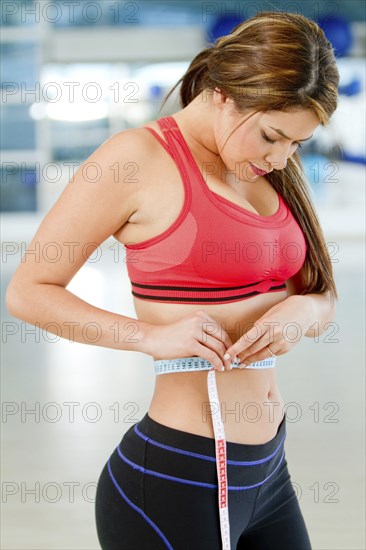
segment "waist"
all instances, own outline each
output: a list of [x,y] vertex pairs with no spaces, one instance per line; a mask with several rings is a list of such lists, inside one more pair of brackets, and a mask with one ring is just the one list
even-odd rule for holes
[[[276,381],[276,373],[274,368],[246,368],[240,369],[234,367],[231,371],[215,372],[219,398],[219,406],[228,440],[233,442],[255,444],[267,441],[273,436],[283,416],[284,403]],[[185,431],[208,437],[213,437],[213,430],[210,413],[211,409],[207,385],[207,379],[210,363],[199,357],[189,357],[169,360],[156,361],[160,376],[156,377],[154,393],[149,409],[150,416],[162,424]],[[198,370],[169,370],[168,361],[175,362],[183,368],[193,364]]]
[[[214,368],[212,364],[207,360],[200,357],[185,357],[181,358],[157,360],[154,360],[154,368],[157,375],[168,373],[186,372],[195,371],[205,371]],[[260,361],[252,363],[250,366],[245,367],[245,369],[263,369],[274,368],[276,363],[276,357],[270,357],[270,358]],[[238,363],[233,363],[233,368],[239,368]]]

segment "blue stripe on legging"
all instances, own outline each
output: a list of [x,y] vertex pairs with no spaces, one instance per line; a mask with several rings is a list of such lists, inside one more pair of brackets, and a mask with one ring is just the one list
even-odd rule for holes
[[[126,457],[122,452],[118,445],[117,451],[122,460],[132,467],[133,469],[138,470],[143,473],[166,479],[171,481],[175,481],[184,484],[192,485],[209,488],[215,489],[219,486],[217,484],[213,484],[184,479],[178,477],[165,474],[144,468],[133,462]],[[276,471],[282,462],[285,454],[284,450],[281,457],[279,463],[271,474],[261,482],[252,485],[244,486],[228,486],[228,490],[233,490],[233,491],[250,489],[261,485],[267,481]]]
[[113,483],[120,494],[125,501],[136,511],[146,520],[161,538],[164,542],[169,550],[174,550],[172,546],[162,532],[150,518],[144,513],[142,509],[135,505],[125,494],[117,482],[111,470],[110,461],[108,459],[108,468],[109,474]]
[[[184,450],[178,448],[163,444],[152,439],[143,434],[137,427],[137,423],[134,428],[135,433],[141,438],[152,444],[170,451],[186,455],[205,460],[216,462],[216,458],[210,456],[192,452]],[[252,461],[243,461],[227,460],[227,465],[242,466],[252,466],[263,463],[269,460],[275,456],[283,442],[286,437],[286,433],[285,433],[278,446],[274,452],[266,457],[265,458]]]

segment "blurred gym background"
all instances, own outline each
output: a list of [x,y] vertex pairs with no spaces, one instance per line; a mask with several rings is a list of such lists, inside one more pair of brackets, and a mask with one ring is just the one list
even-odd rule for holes
[[[3,336],[2,357],[2,549],[97,549],[93,504],[97,477],[109,455],[131,423],[141,419],[148,407],[155,382],[150,357],[59,340],[9,316],[4,304],[5,289],[38,226],[80,164],[112,134],[174,112],[178,107],[177,90],[160,112],[162,98],[186,70],[190,61],[206,44],[231,31],[234,26],[263,9],[300,13],[318,22],[333,45],[341,77],[339,106],[327,128],[319,128],[311,141],[303,144],[300,155],[333,261],[340,298],[335,326],[316,342],[305,338],[291,354],[281,357],[278,366],[280,387],[286,403],[296,403],[302,414],[289,423],[287,443],[289,466],[315,550],[364,549],[364,434],[364,385],[365,166],[366,152],[365,125],[365,3],[357,0],[309,1],[143,1],[26,1],[1,2],[1,172],[2,316]],[[89,259],[67,288],[95,306],[136,318],[121,246],[111,237],[101,247],[103,258]]]

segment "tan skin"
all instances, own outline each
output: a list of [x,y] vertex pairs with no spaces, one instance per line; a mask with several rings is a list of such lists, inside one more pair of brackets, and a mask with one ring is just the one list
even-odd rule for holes
[[[138,321],[94,306],[70,292],[67,286],[95,249],[90,243],[99,245],[112,235],[122,244],[142,242],[163,232],[175,221],[183,205],[184,189],[178,168],[161,145],[145,128],[132,128],[113,135],[82,164],[45,217],[28,247],[29,251],[40,250],[39,254],[25,253],[6,291],[6,305],[11,315],[52,332],[57,325],[57,335],[90,345],[83,329],[92,321],[99,326],[99,338],[94,344],[109,348],[144,352],[157,359],[200,356],[210,360],[218,369],[224,363],[227,369],[231,363],[223,359],[226,350],[249,363],[270,357],[267,346],[278,356],[289,352],[294,345],[284,341],[281,330],[289,320],[299,323],[305,336],[312,336],[310,328],[314,320],[325,326],[333,313],[327,296],[313,295],[301,296],[301,271],[286,282],[287,291],[267,293],[236,302],[221,304],[176,304],[152,302],[134,298]],[[217,164],[215,176],[204,176],[210,189],[243,208],[263,216],[270,216],[278,209],[278,197],[267,178],[256,175],[249,166],[249,162],[265,170],[282,169],[297,147],[295,141],[310,138],[319,122],[312,111],[294,110],[290,112],[253,113],[237,114],[230,100],[218,92],[199,96],[184,109],[173,114],[199,168],[206,162]],[[283,403],[276,380],[276,369],[250,370],[245,368],[216,372],[217,386],[227,441],[257,445],[273,439],[283,415]],[[213,428],[208,408],[207,371],[158,375],[148,414],[155,420],[169,427],[213,438]],[[270,337],[266,334],[249,344],[243,340],[254,324],[263,323],[263,319],[278,322],[281,327]],[[59,247],[57,261],[48,261],[48,244]],[[203,328],[208,318],[220,329],[210,336]],[[137,325],[137,337],[132,343],[130,326]],[[288,138],[279,136],[270,126],[282,130]],[[267,142],[261,134],[264,130],[274,143]],[[121,337],[116,340],[114,328],[118,325]],[[83,171],[90,162],[94,165],[90,172]],[[148,125],[161,132],[154,120]],[[95,166],[99,167],[100,177],[95,179]],[[115,164],[119,164],[120,172],[116,179]],[[131,168],[139,170],[131,175]],[[70,337],[70,324],[74,330]]]
[[[234,132],[225,145],[226,138],[248,114],[238,114],[233,107],[232,101],[217,90],[203,101],[200,95],[184,109],[173,114],[198,166],[203,167],[205,162],[216,163],[218,169],[216,175],[203,174],[210,189],[245,209],[263,216],[272,215],[278,208],[278,196],[266,177],[256,175],[249,166],[249,161],[262,170],[284,169],[288,158],[297,150],[297,142],[308,139],[320,122],[311,110],[301,110],[286,112],[256,113]],[[276,369],[227,369],[230,362],[224,361],[226,371],[216,373],[217,386],[227,441],[239,443],[258,444],[266,442],[273,438],[283,417],[284,405],[276,379]],[[154,137],[145,130],[147,143],[153,152],[148,170],[141,170],[139,175],[142,184],[134,204],[136,209],[123,226],[112,235],[121,243],[137,243],[158,235],[168,228],[178,216],[184,202],[184,189],[178,169],[170,157]],[[296,294],[295,279],[287,281],[287,290],[263,294],[236,302],[221,304],[178,304],[151,302],[133,297],[138,319],[156,325],[170,325],[197,311],[206,313],[221,326],[222,341],[219,355],[222,359],[224,351],[234,343],[272,307],[282,302],[291,294]],[[148,413],[151,418],[173,428],[209,437],[214,437],[208,406],[207,371],[163,374],[156,377],[155,389]],[[251,356],[249,363],[271,356],[264,345],[261,352]],[[160,127],[154,121],[147,124],[163,137]],[[292,139],[286,139],[269,127],[279,128]],[[276,143],[270,143],[262,137],[262,129]],[[275,354],[280,355],[274,342],[270,347]],[[154,358],[165,357],[156,352]],[[235,170],[235,176],[225,173]],[[176,356],[195,356],[188,353]],[[249,355],[243,352],[239,358]]]

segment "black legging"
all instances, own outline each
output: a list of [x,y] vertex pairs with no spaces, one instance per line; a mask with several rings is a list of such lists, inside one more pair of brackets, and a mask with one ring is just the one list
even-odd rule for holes
[[[98,480],[95,508],[98,539],[103,550],[222,550],[219,518],[217,482],[214,439],[170,428],[155,421],[146,414],[143,419],[129,428],[105,465]],[[286,414],[274,438],[267,443],[254,445],[227,442],[227,464],[231,550],[311,550],[311,544],[295,492],[291,482],[284,450],[284,440],[286,436]]]

